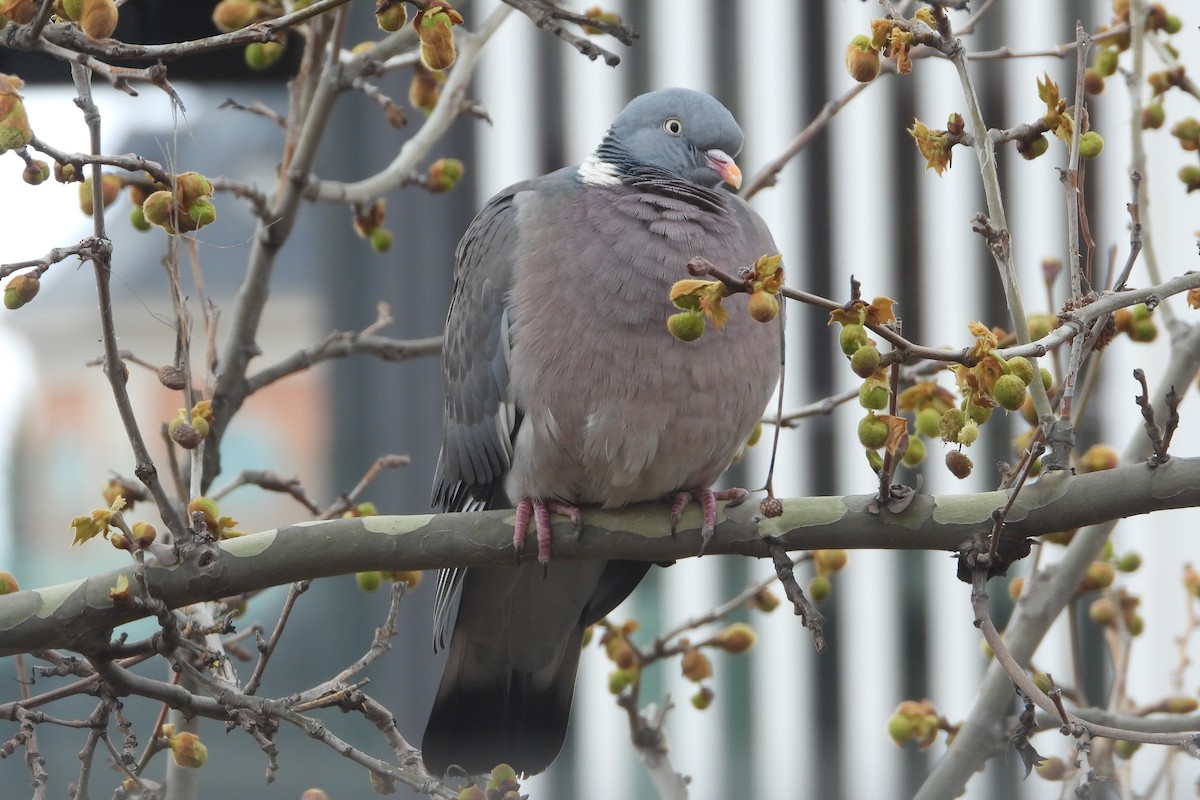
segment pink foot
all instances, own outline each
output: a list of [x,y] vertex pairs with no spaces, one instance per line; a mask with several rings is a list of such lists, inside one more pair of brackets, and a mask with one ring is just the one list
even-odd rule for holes
[[530,498],[522,498],[516,506],[513,543],[519,558],[524,547],[531,516],[535,524],[535,531],[538,548],[537,560],[544,566],[550,561],[552,535],[550,517],[551,512],[569,517],[578,535],[582,528],[581,513],[579,507],[557,500],[546,501]]
[[683,512],[693,499],[700,503],[702,512],[702,544],[698,555],[703,555],[715,531],[717,502],[722,501],[733,507],[745,501],[749,494],[747,490],[740,488],[733,488],[717,491],[705,487],[705,489],[678,492],[672,502],[670,510],[671,531],[674,536]]

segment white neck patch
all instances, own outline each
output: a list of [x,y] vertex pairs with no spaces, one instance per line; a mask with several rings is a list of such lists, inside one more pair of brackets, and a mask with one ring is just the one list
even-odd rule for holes
[[603,161],[593,152],[579,165],[577,173],[580,181],[587,185],[602,186],[609,186],[621,184],[621,178],[616,167],[612,163]]

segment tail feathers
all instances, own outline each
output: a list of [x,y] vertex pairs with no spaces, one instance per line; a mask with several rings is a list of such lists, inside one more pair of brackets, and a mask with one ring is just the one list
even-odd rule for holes
[[432,774],[443,774],[452,763],[470,774],[488,773],[497,763],[507,763],[519,773],[532,774],[545,770],[561,751],[567,731],[583,633],[581,624],[561,643],[556,660],[533,672],[515,668],[497,652],[468,654],[471,647],[456,631],[449,650],[449,659],[422,742],[424,763]]
[[463,575],[457,616],[448,652],[448,659],[423,740],[424,763],[433,774],[441,774],[454,763],[470,774],[489,772],[497,763],[507,763],[520,773],[533,774],[544,770],[556,758],[566,737],[584,628],[609,612],[634,588],[650,566],[644,562],[554,562],[544,574],[541,564],[531,563],[515,568],[469,568]]

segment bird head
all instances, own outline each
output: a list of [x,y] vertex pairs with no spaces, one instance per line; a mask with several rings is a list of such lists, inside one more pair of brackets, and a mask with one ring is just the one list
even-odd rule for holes
[[597,154],[601,160],[611,163],[620,173],[647,166],[660,169],[699,185],[713,189],[723,182],[737,188],[741,185],[741,173],[733,159],[742,147],[743,133],[730,112],[714,98],[701,92],[683,88],[668,88],[641,95],[630,102],[614,121]]

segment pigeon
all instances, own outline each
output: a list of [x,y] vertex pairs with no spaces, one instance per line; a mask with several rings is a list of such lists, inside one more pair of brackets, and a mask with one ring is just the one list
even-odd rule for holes
[[688,275],[688,260],[700,256],[732,273],[778,251],[764,222],[746,202],[720,185],[740,186],[741,173],[734,161],[744,138],[734,116],[715,99],[697,91],[673,87],[638,96],[618,115],[596,150],[580,164],[510,186],[493,197],[474,219],[458,246],[443,354],[445,414],[432,503],[448,511],[515,507],[514,544],[520,554],[531,520],[536,533],[539,563],[442,571],[435,604],[435,649],[443,647],[456,595],[458,606],[445,669],[422,741],[423,761],[434,775],[454,765],[474,775],[505,762],[524,775],[541,772],[556,758],[565,740],[584,630],[611,612],[644,578],[650,563],[618,560],[546,564],[551,553],[550,514],[564,514],[580,528],[580,506],[618,507],[648,501],[671,500],[672,529],[689,501],[701,503],[704,540],[712,535],[718,499],[744,499],[745,490],[712,491],[711,486],[739,453],[761,417],[779,376],[782,320],[760,324],[747,314],[745,293],[725,298],[728,322],[691,342],[675,339],[667,328],[671,286]]

